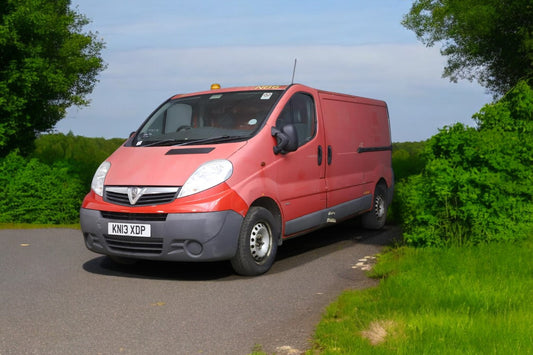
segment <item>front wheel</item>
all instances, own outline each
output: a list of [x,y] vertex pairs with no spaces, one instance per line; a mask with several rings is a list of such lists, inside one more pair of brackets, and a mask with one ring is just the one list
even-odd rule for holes
[[375,230],[380,229],[385,225],[387,214],[388,205],[387,203],[386,188],[382,183],[376,186],[374,194],[374,198],[372,208],[373,209],[366,213],[362,217],[362,226],[367,229],[371,229]]
[[276,256],[279,232],[279,228],[274,217],[270,211],[262,207],[252,207],[244,219],[239,235],[238,246],[236,254],[231,260],[232,266],[236,273],[245,276],[254,276],[262,274],[269,270],[273,263]]

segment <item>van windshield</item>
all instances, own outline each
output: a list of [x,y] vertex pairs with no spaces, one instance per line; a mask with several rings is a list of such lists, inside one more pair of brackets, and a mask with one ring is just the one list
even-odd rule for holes
[[281,94],[282,90],[271,90],[269,91],[253,91],[216,93],[172,99],[160,106],[143,124],[132,142],[134,146],[180,145],[207,144],[219,143],[249,139],[258,131]]

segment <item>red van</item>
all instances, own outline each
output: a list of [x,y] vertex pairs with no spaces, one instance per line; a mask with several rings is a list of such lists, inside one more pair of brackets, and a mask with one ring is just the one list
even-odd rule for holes
[[374,229],[383,228],[394,185],[391,163],[391,142],[387,105],[382,101],[323,91],[298,84],[285,86],[266,86],[227,88],[173,96],[156,109],[127,141],[100,165],[93,178],[91,190],[85,198],[80,213],[81,226],[87,249],[107,255],[117,262],[127,262],[137,259],[184,261],[230,260],[235,271],[242,275],[259,275],[269,270],[275,258],[277,249],[284,240],[361,214],[363,227]]

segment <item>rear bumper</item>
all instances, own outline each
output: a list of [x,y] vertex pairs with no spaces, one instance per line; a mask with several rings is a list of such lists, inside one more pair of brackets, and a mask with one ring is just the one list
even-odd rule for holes
[[[101,211],[81,208],[80,213],[80,222],[86,246],[91,251],[102,254],[139,259],[178,261],[205,261],[228,260],[236,254],[238,237],[243,218],[240,214],[231,210],[224,211],[197,213],[169,213],[164,220],[155,220],[160,218],[153,218],[153,220],[137,219],[134,215],[125,220],[124,214],[115,217],[112,213],[103,215]],[[134,224],[150,224],[151,237],[132,237],[108,235],[108,226],[110,222],[119,222]]]

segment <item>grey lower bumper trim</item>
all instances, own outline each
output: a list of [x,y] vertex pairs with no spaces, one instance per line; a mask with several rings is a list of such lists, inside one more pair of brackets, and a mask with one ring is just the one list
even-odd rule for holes
[[243,217],[234,211],[226,211],[202,213],[192,213],[168,214],[166,221],[138,221],[134,220],[122,221],[127,223],[150,224],[151,228],[151,237],[132,237],[108,235],[108,223],[119,221],[102,217],[101,212],[82,208],[80,212],[80,221],[86,245],[88,249],[101,254],[143,259],[177,261],[204,261],[227,260],[234,256],[236,252],[238,237]]

